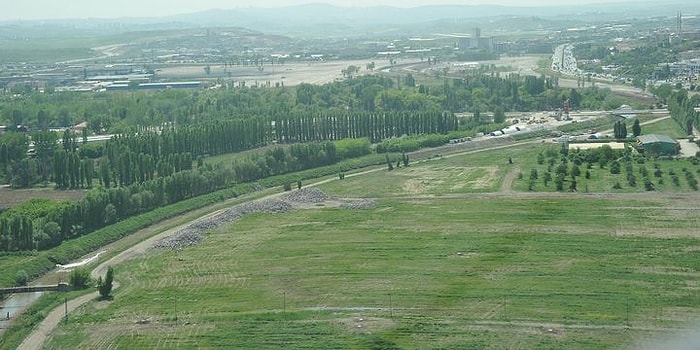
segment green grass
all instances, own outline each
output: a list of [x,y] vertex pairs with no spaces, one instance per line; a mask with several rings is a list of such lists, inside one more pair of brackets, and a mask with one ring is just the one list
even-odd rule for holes
[[[208,233],[204,241],[179,253],[159,250],[117,266],[116,279],[122,284],[111,303],[89,303],[73,315],[74,322],[60,327],[50,340],[47,348],[237,348],[449,349],[554,348],[580,348],[597,349],[623,346],[663,331],[667,327],[682,327],[700,311],[697,279],[700,274],[700,240],[693,236],[700,222],[694,212],[683,209],[689,205],[649,196],[642,199],[576,195],[572,197],[487,195],[499,188],[501,179],[512,167],[535,157],[526,148],[477,153],[417,164],[389,172],[383,170],[321,185],[331,195],[379,198],[376,208],[361,210],[318,208],[279,214],[254,214]],[[478,191],[456,185],[476,179],[491,184]],[[421,193],[407,193],[405,185],[412,182],[427,182]],[[492,168],[488,175],[468,169]],[[508,165],[507,157],[513,157],[517,164]]]
[[46,292],[24,312],[18,316],[9,328],[0,339],[0,349],[16,349],[24,340],[29,333],[25,331],[33,328],[43,320],[47,314],[55,308],[63,303],[66,298],[69,300],[93,291],[91,288],[86,290],[76,291],[66,293],[54,292]]
[[[657,122],[641,126],[642,134],[659,134],[666,135],[672,138],[683,138],[688,136],[683,129],[679,126],[677,122],[672,119],[665,119]],[[628,132],[632,130],[631,123],[628,127]]]
[[15,284],[15,276],[19,270],[24,270],[32,278],[42,275],[55,267],[55,262],[67,263],[119,239],[164,220],[228,199],[233,198],[241,194],[253,191],[251,185],[244,184],[186,200],[157,209],[125,220],[72,240],[65,241],[59,246],[46,251],[19,253],[9,253],[0,255],[0,263],[3,268],[0,274],[0,286],[11,286]]
[[[627,179],[626,162],[620,158],[621,170],[619,174],[610,174],[610,163],[602,168],[597,164],[593,164],[588,169],[588,164],[584,163],[579,166],[581,174],[577,179],[577,191],[586,193],[629,192],[647,192],[644,183],[646,178],[653,183],[655,192],[662,192],[681,193],[694,191],[687,182],[683,169],[694,172],[696,177],[700,176],[700,166],[696,165],[685,159],[676,160],[660,159],[644,159],[640,161],[640,156],[633,156],[630,162],[636,179],[636,186],[630,185]],[[522,174],[522,178],[517,177],[513,184],[513,189],[520,191],[528,191],[532,169],[537,169],[538,178],[534,183],[533,192],[556,192],[554,181],[550,181],[548,185],[544,185],[544,176],[549,168],[549,158],[545,156],[545,164],[537,164],[536,154],[547,149],[552,149],[558,152],[562,145],[541,145],[531,149],[531,154],[518,154],[513,168]],[[560,154],[550,173],[552,178],[556,177],[555,170],[560,163]],[[572,179],[568,174],[564,186],[567,191]],[[621,189],[612,189],[617,182],[621,185]],[[674,173],[678,178],[678,184],[673,182]],[[646,168],[648,176],[644,177],[642,168]],[[586,171],[590,172],[590,179],[585,178]],[[568,165],[569,172],[573,164],[570,161]],[[657,176],[656,171],[657,167],[661,171]]]

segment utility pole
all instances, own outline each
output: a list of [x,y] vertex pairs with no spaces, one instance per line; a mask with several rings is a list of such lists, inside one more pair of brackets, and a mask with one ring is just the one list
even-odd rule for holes
[[392,294],[389,294],[390,310],[390,316],[393,320],[393,307],[392,298]]
[[68,321],[68,311],[67,298],[68,297],[64,298],[65,311],[65,315],[64,320],[65,318],[65,323],[69,322]]
[[630,323],[629,322],[629,313],[630,309],[629,300],[629,296],[627,296],[626,301],[626,323],[629,328]]

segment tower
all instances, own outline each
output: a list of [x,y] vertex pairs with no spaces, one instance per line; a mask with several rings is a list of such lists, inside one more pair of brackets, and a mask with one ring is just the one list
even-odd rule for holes
[[474,28],[472,40],[473,40],[472,43],[471,48],[480,49],[481,47],[481,29],[477,27],[478,28]]

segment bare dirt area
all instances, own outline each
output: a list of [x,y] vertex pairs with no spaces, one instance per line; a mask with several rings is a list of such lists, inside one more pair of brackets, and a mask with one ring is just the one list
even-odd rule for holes
[[682,157],[690,157],[694,156],[700,152],[700,148],[696,143],[688,141],[689,140],[685,139],[679,141],[680,147],[681,147],[680,152]]
[[52,188],[13,189],[6,187],[0,187],[0,209],[5,209],[25,202],[29,200],[38,198],[55,200],[58,201],[71,201],[83,199],[86,195],[87,191],[83,190],[56,190]]
[[221,65],[210,65],[210,74],[206,74],[204,69],[208,65],[180,65],[160,68],[157,72],[158,77],[172,79],[207,79],[216,78],[233,79],[235,83],[245,82],[245,86],[276,86],[277,84],[287,86],[294,86],[304,83],[314,84],[318,85],[344,79],[342,70],[352,65],[360,68],[358,75],[372,73],[365,67],[374,60],[343,60],[341,61],[331,61],[297,62],[278,65],[265,65],[262,69],[252,66],[243,66],[225,67]]
[[513,193],[512,187],[513,181],[517,178],[517,174],[521,172],[520,168],[516,167],[509,170],[504,179],[501,186],[501,192],[504,193]]

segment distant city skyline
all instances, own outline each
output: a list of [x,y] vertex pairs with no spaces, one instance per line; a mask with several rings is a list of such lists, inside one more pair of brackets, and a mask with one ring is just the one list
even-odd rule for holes
[[[212,9],[230,9],[252,7],[280,7],[314,3],[318,4],[323,3],[339,6],[354,7],[384,6],[407,7],[414,7],[428,5],[493,5],[516,6],[556,6],[607,3],[612,2],[608,0],[585,0],[568,3],[557,0],[233,0],[130,0],[108,1],[82,0],[14,0],[4,4],[0,13],[0,20],[72,19],[89,18],[151,17],[160,17],[204,11]],[[640,2],[637,0],[612,0],[617,3],[632,2]]]

